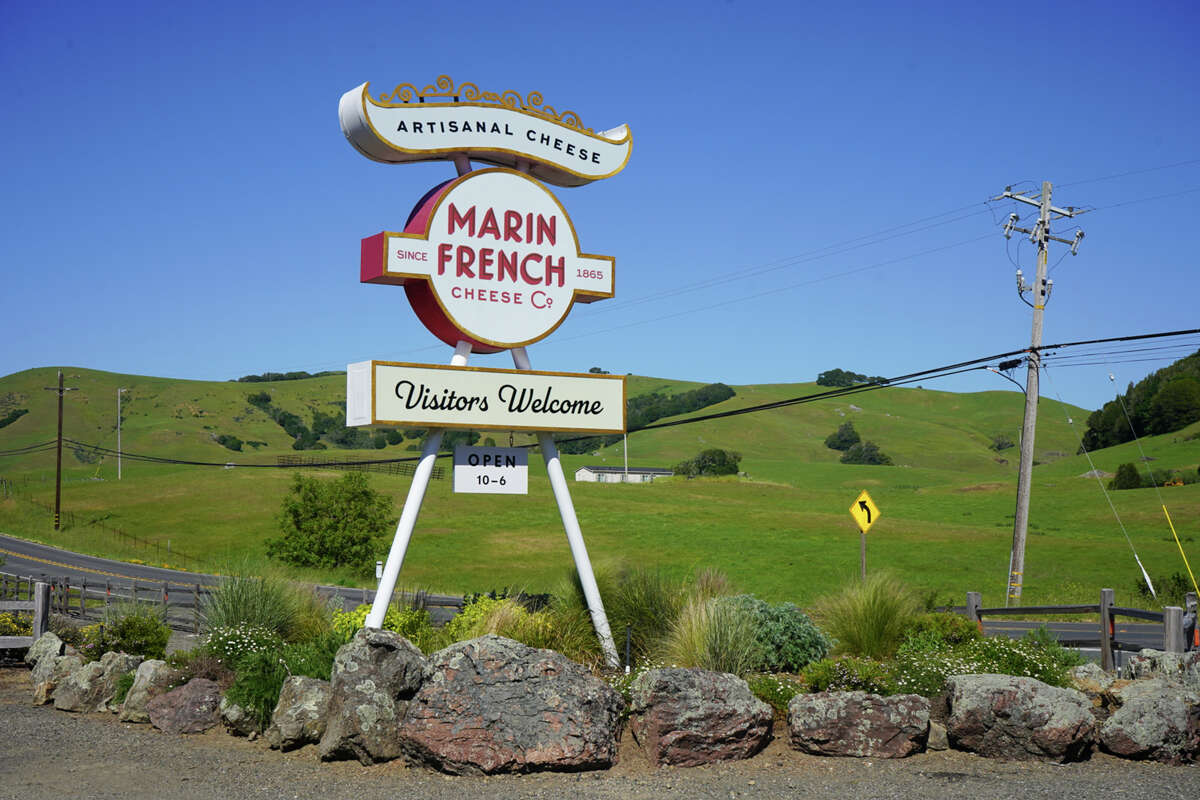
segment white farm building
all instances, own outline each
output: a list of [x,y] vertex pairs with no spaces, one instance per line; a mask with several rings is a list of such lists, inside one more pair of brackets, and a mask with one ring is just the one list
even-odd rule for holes
[[655,478],[673,476],[673,470],[660,468],[631,467],[627,469],[616,466],[584,466],[575,471],[575,481],[622,483],[622,482],[639,483],[645,483],[652,482]]

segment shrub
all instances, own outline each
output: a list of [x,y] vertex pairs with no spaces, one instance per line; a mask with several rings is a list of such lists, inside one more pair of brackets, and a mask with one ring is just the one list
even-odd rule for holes
[[78,648],[86,660],[98,660],[105,652],[114,651],[156,659],[163,659],[171,631],[163,620],[163,610],[160,606],[127,601],[105,607],[101,623],[85,627],[80,632],[81,644]]
[[752,693],[777,711],[786,711],[788,704],[794,696],[803,692],[805,687],[802,681],[786,675],[756,673],[745,678]]
[[229,450],[234,451],[242,451],[243,441],[238,437],[233,435],[221,434],[216,437],[217,443]]
[[122,674],[118,677],[115,686],[115,692],[110,705],[119,705],[124,702],[135,680],[135,675],[133,671]]
[[705,669],[742,676],[752,671],[761,658],[756,636],[756,617],[752,610],[730,598],[718,598],[707,600],[692,600],[687,603],[672,626],[663,644],[662,656],[665,661],[678,666]]
[[1142,484],[1141,476],[1137,466],[1132,463],[1124,463],[1119,466],[1116,474],[1107,487],[1111,490],[1120,490],[1141,488]]
[[890,457],[880,451],[878,445],[870,441],[865,441],[850,446],[840,459],[840,463],[862,465],[893,465]]
[[[428,612],[423,609],[403,608],[393,604],[386,610],[382,629],[393,631],[403,636],[424,652],[428,652],[435,639],[435,633],[429,622]],[[367,617],[372,607],[370,604],[363,604],[348,612],[342,611],[333,611],[331,629],[342,642],[349,641],[359,629],[363,628]]]
[[[1186,603],[1186,594],[1194,590],[1192,584],[1188,577],[1181,572],[1176,571],[1164,580],[1160,578],[1156,586],[1157,594],[1157,601],[1161,607],[1170,606],[1185,607]],[[1143,577],[1136,580],[1136,590],[1139,596],[1147,600],[1152,600],[1153,596]]]
[[887,658],[896,652],[919,609],[919,602],[903,583],[885,572],[877,572],[870,575],[866,581],[853,581],[836,594],[820,599],[816,607],[820,625],[834,640],[836,653],[873,658]]
[[989,448],[996,451],[1000,451],[1014,447],[1016,443],[1013,441],[1012,437],[1005,433],[999,433],[992,436],[992,442],[989,446]]
[[738,465],[741,459],[741,455],[737,453],[715,448],[711,448],[703,451],[693,458],[675,465],[673,469],[675,474],[687,477],[733,475],[738,474]]
[[754,614],[758,662],[754,668],[766,672],[797,672],[810,662],[824,658],[830,650],[831,642],[798,607],[791,603],[781,603],[772,605],[750,595],[741,595],[731,599]]
[[205,678],[217,682],[223,691],[231,685],[235,676],[231,668],[214,655],[206,647],[198,647],[190,650],[178,650],[166,656],[166,663],[175,671],[170,681],[171,688],[185,684],[194,678]]
[[927,636],[945,645],[952,646],[982,638],[978,625],[961,615],[952,613],[927,613],[916,617],[912,622],[906,636],[908,638]]
[[337,634],[329,633],[314,640],[287,645],[279,652],[254,652],[239,662],[236,677],[225,694],[229,701],[243,707],[257,723],[260,730],[265,729],[278,702],[280,690],[287,677],[295,674],[329,680],[336,652],[344,642]]
[[391,517],[392,504],[390,499],[372,489],[361,472],[349,472],[334,481],[322,481],[296,474],[291,489],[283,501],[277,520],[281,536],[266,541],[267,556],[298,566],[326,568],[347,565],[366,572],[373,565],[377,538],[384,534],[396,521]]
[[888,665],[872,659],[847,656],[835,659],[826,659],[810,664],[803,672],[803,677],[810,692],[837,691],[863,691],[880,695],[888,695],[896,693],[896,683]]
[[257,653],[277,653],[285,642],[276,630],[266,626],[245,622],[240,622],[233,626],[211,628],[202,646],[222,663],[235,671],[240,662]]
[[838,427],[836,431],[828,436],[824,441],[825,447],[840,451],[845,451],[854,445],[860,442],[861,438],[855,429],[852,422],[848,421]]
[[26,615],[16,612],[0,612],[0,636],[28,636],[32,634],[32,620]]

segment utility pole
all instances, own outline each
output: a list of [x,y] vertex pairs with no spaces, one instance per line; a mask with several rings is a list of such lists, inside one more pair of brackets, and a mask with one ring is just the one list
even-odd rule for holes
[[56,459],[56,486],[54,520],[54,527],[56,531],[60,530],[61,492],[62,449],[63,433],[63,397],[65,392],[76,390],[74,387],[64,388],[64,377],[61,368],[58,372],[58,387],[43,387],[47,390],[57,392],[58,398],[57,444]]
[[[1019,215],[1011,214],[1004,228],[1005,238],[1010,238],[1013,231],[1027,234],[1038,249],[1036,274],[1034,284],[1027,284],[1020,269],[1016,273],[1018,294],[1033,310],[1031,346],[1028,351],[1024,417],[1020,442],[1020,457],[1013,539],[1006,604],[1019,604],[1022,591],[1037,411],[1039,396],[1039,377],[1044,308],[1053,288],[1053,281],[1047,278],[1048,245],[1051,240],[1071,245],[1071,254],[1075,255],[1084,233],[1078,229],[1073,239],[1064,239],[1050,234],[1050,223],[1057,219],[1073,217],[1085,211],[1071,207],[1063,209],[1051,205],[1052,183],[1043,181],[1040,198],[1029,197],[1030,192],[1013,193],[1010,187],[992,200],[1010,199],[1039,208],[1039,218],[1033,229],[1018,227]],[[1032,292],[1032,302],[1024,298],[1025,292]]]

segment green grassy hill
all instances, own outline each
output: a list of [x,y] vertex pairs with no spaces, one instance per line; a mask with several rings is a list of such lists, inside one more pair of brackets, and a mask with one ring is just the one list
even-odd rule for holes
[[[702,423],[635,433],[629,437],[630,465],[668,467],[709,447],[741,452],[743,479],[661,480],[651,485],[570,484],[592,559],[603,568],[627,564],[656,566],[677,574],[702,566],[720,567],[744,589],[768,598],[807,602],[857,572],[859,538],[847,510],[861,489],[868,489],[883,514],[869,536],[868,568],[888,567],[944,601],[958,601],[967,590],[983,591],[985,603],[1002,603],[1011,543],[1017,448],[997,452],[988,448],[996,433],[1018,439],[1023,399],[1015,392],[957,394],[913,388],[893,388]],[[291,480],[290,470],[246,468],[296,453],[282,428],[245,398],[267,390],[274,405],[311,422],[313,411],[339,415],[345,389],[342,375],[267,383],[204,382],[134,376],[67,368],[64,436],[115,449],[117,388],[124,387],[122,445],[125,452],[166,458],[243,465],[233,469],[125,461],[119,483],[113,457],[92,461],[87,451],[64,450],[63,510],[73,512],[73,524],[56,534],[42,505],[53,501],[54,452],[0,457],[0,477],[9,480],[9,496],[0,500],[0,531],[80,550],[215,571],[238,563],[264,566],[263,541],[275,533],[274,516]],[[533,457],[528,496],[454,495],[448,477],[431,485],[401,577],[403,585],[445,591],[478,591],[508,585],[543,591],[570,571],[572,563],[540,459]],[[1129,602],[1138,575],[1128,545],[1083,456],[1074,456],[1087,412],[1043,398],[1040,409],[1025,598],[1091,600],[1103,584]],[[55,369],[35,369],[0,378],[0,418],[22,407],[29,412],[0,430],[0,452],[54,439],[56,422]],[[1157,579],[1184,569],[1154,489],[1112,493],[1113,500],[1147,568]],[[843,465],[822,440],[847,419],[894,460],[893,467]],[[1192,429],[1141,441],[1155,467],[1191,467],[1200,462],[1200,442]],[[1191,561],[1200,562],[1196,539],[1200,484],[1161,490]],[[735,386],[736,396],[691,417],[816,393],[815,384]],[[304,451],[302,455],[368,459],[414,457],[409,440],[383,449]],[[700,384],[630,376],[627,395],[685,391]],[[593,454],[562,457],[568,475],[583,464],[621,464],[621,442]],[[1094,454],[1096,466],[1109,472],[1140,455],[1130,443]],[[371,483],[394,498],[398,517],[409,478],[372,474]],[[348,582],[369,580],[348,570],[335,574],[293,574],[307,579]],[[215,441],[222,434],[262,443],[233,453]],[[113,527],[159,545],[158,551],[110,532]]]

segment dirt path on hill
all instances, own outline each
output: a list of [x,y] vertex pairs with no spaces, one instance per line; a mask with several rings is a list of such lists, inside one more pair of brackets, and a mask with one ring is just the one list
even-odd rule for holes
[[262,740],[251,742],[226,735],[219,729],[195,736],[167,736],[146,725],[122,724],[111,714],[73,714],[32,706],[28,668],[0,666],[0,799],[33,800],[67,798],[249,800],[253,798],[346,798],[354,800],[394,800],[398,797],[431,800],[558,798],[609,800],[649,800],[653,798],[804,798],[869,800],[873,798],[931,798],[1083,800],[1110,798],[1157,800],[1194,800],[1200,792],[1200,768],[1120,761],[1100,754],[1087,763],[1064,766],[994,761],[956,752],[928,753],[897,761],[817,758],[796,753],[779,737],[754,760],[728,765],[688,769],[652,768],[626,734],[618,766],[603,772],[494,777],[451,777],[394,763],[363,767],[356,762],[320,763],[313,746],[285,754],[270,750]]

